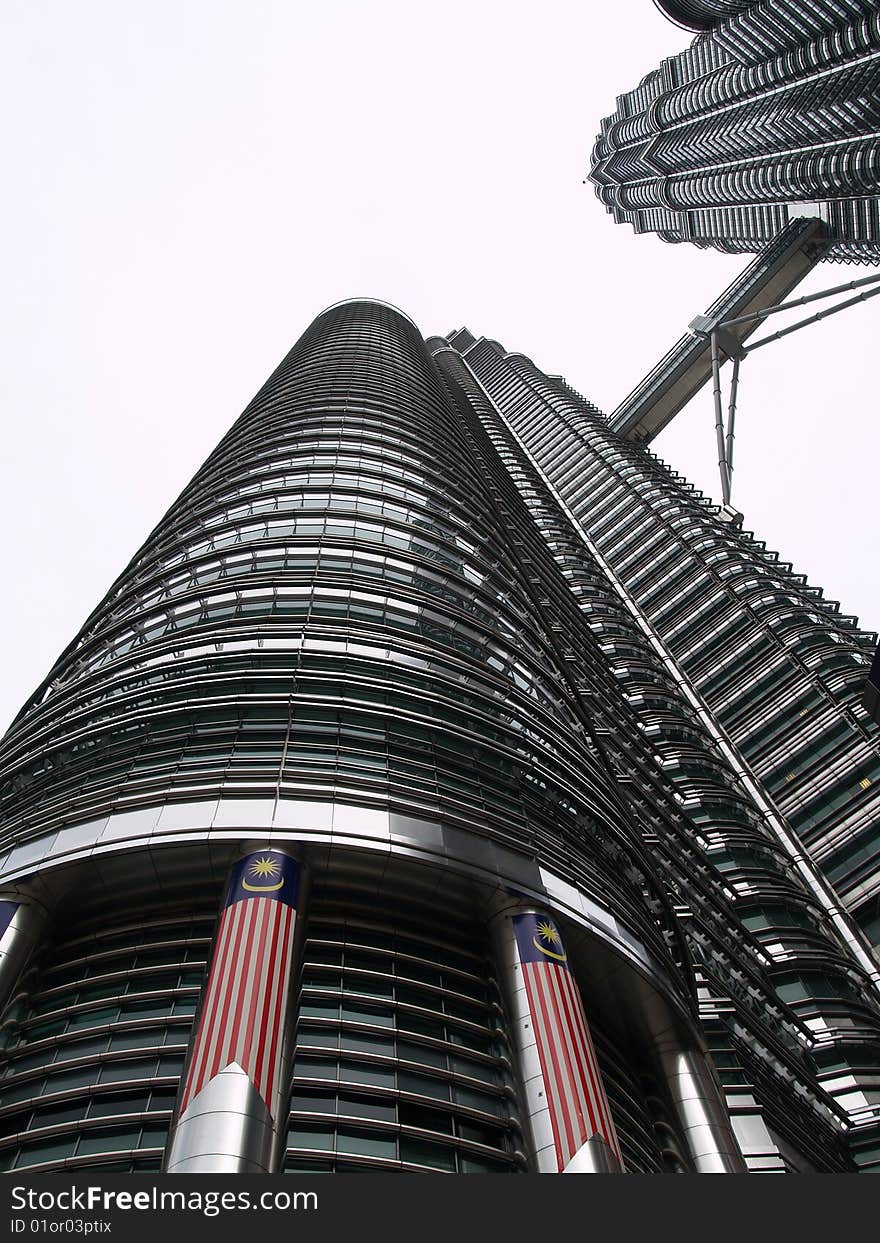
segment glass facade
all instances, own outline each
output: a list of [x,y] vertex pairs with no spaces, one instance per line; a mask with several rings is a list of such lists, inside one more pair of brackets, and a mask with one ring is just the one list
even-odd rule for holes
[[0,1169],[57,1172],[83,1167],[118,1172],[157,1171],[160,1167],[213,929],[213,910],[200,920],[190,913],[168,918],[155,909],[121,913],[112,922],[85,920],[71,926],[47,948],[21,983],[21,993],[4,1015],[0,1107]]
[[[880,748],[877,729],[860,700],[877,641],[760,541],[720,520],[717,509],[648,451],[625,443],[608,429],[600,413],[565,384],[547,379],[522,355],[503,358],[490,342],[469,351],[468,362],[495,398],[573,516],[588,533],[621,588],[760,781],[764,792],[806,845],[867,932],[874,925],[880,893]],[[593,624],[648,729],[664,751],[664,769],[676,778],[686,800],[713,804],[706,782],[731,784],[724,764],[700,751],[700,729],[655,653],[638,652],[644,642],[630,612],[618,605],[618,616],[594,617]],[[583,565],[575,569],[578,539],[573,535],[568,576],[587,601]],[[753,816],[746,801],[733,818],[741,823]],[[779,873],[786,861],[775,864],[764,849],[763,866]],[[728,816],[734,810],[729,793],[725,797]]]
[[405,904],[395,912],[395,924],[377,923],[375,906],[363,898],[340,905],[333,893],[313,893],[304,961],[285,1167],[286,1171],[364,1169],[498,1173],[524,1172],[525,1148],[519,1129],[511,1060],[500,998],[492,973],[485,927],[458,919],[438,939],[434,912]]
[[[753,1011],[755,988],[741,974],[749,959],[771,986],[760,1006],[778,1018],[778,999],[799,1017],[778,1027],[798,1061],[806,1047],[837,1046],[852,1075],[816,1071],[818,1080],[869,1132],[876,1120],[879,1027],[873,993],[828,925],[839,901],[826,883],[821,894],[792,867],[797,833],[869,933],[877,901],[876,840],[858,860],[859,867],[835,874],[827,864],[831,843],[878,838],[875,768],[880,760],[877,732],[859,698],[875,641],[758,541],[721,520],[716,509],[647,451],[612,433],[602,415],[561,380],[544,375],[529,359],[465,332],[433,340],[438,366],[467,393],[569,584],[626,705],[622,713],[612,691],[595,702],[621,770],[633,773],[635,758],[647,741],[664,782],[691,828],[669,852],[670,826],[657,824],[653,836],[679,892],[688,892],[688,931],[703,993],[704,1021],[712,1021],[720,994]],[[787,968],[798,959],[824,965],[810,982],[793,987]],[[736,928],[722,931],[721,910],[733,907]],[[785,828],[784,837],[768,831],[768,811]],[[656,818],[664,805],[655,788],[652,813]],[[718,880],[715,894],[698,892]],[[866,949],[861,963],[877,966]],[[762,1040],[752,1028],[753,1048]]]
[[667,59],[634,90],[618,98],[618,111],[604,120],[594,148],[590,178],[614,220],[629,222],[637,233],[653,231],[668,241],[685,241],[730,252],[760,251],[805,208],[822,216],[834,241],[827,258],[853,262],[877,261],[880,238],[880,201],[877,197],[880,17],[874,0],[853,0],[833,5],[804,0],[678,0],[660,5],[674,21],[701,32],[686,51]]
[[[807,840],[832,823],[853,842],[875,786],[866,760],[853,795],[845,767],[866,727],[850,701],[862,651],[855,628],[745,536],[725,529],[679,479],[611,434],[585,402],[524,360],[465,332],[425,341],[405,315],[381,303],[352,301],[325,311],[294,346],[98,606],[0,743],[0,901],[42,903],[47,928],[37,936],[14,919],[0,936],[3,1054],[0,1154],[8,1169],[174,1169],[520,1173],[563,1168],[562,1150],[601,1169],[590,1110],[606,1101],[625,1171],[853,1169],[876,1148],[880,1019],[871,971],[777,833],[689,695],[690,677]],[[305,881],[279,957],[275,851],[290,852]],[[526,908],[566,945],[499,946],[497,920]],[[242,1135],[223,1134],[213,1155],[197,1147],[199,1128],[238,1110]],[[280,1108],[256,1089],[267,1058],[284,1084]],[[224,903],[227,877],[241,855],[256,868]],[[796,746],[784,704],[804,703]],[[202,988],[209,966],[228,1014]],[[191,1098],[176,1091],[198,1061]],[[527,1006],[522,980],[537,962]]]

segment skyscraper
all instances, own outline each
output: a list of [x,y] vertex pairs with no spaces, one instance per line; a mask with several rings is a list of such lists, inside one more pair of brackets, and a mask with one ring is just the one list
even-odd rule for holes
[[875,945],[880,939],[880,773],[877,730],[861,700],[878,640],[832,602],[750,533],[736,530],[711,502],[649,453],[621,442],[598,411],[562,382],[547,379],[528,360],[481,342],[468,351],[468,362],[494,399],[504,399],[504,411],[544,480],[603,563],[619,594],[630,602],[632,616],[673,674],[698,700],[704,727],[735,749],[734,768],[749,766],[749,782],[766,818],[783,819],[804,842]]
[[618,221],[628,221],[638,233],[652,231],[669,241],[688,241],[730,252],[761,251],[791,220],[804,215],[820,215],[833,242],[826,257],[846,261],[876,261],[880,255],[880,145],[877,138],[880,102],[880,12],[873,0],[679,0],[658,0],[658,6],[677,22],[699,32],[687,50],[669,59],[618,100],[617,112],[605,119],[594,149],[590,177],[601,200]]
[[[379,302],[350,301],[324,311],[295,345],[130,563],[18,716],[0,747],[4,836],[0,866],[0,993],[5,1001],[0,1154],[6,1169],[589,1171],[853,1170],[879,1161],[880,967],[786,814],[812,804],[812,747],[848,757],[877,745],[852,691],[869,639],[648,454],[622,441],[561,381],[465,330],[425,342],[407,316]],[[780,747],[797,778],[791,807],[774,804],[776,756]],[[822,817],[809,823],[818,841],[834,834]],[[846,801],[843,833],[856,833]]]

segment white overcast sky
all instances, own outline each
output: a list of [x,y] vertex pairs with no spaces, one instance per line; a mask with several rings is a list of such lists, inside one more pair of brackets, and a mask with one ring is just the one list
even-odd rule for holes
[[[2,612],[1,731],[131,556],[280,358],[319,311],[342,298],[368,295],[400,305],[428,336],[465,325],[533,358],[605,409],[612,409],[748,261],[642,236],[613,222],[584,180],[598,124],[624,92],[690,39],[643,0],[451,0],[438,4],[385,0],[123,0],[6,0],[0,11],[0,109],[5,189],[0,199],[3,428],[0,497],[5,596]],[[871,630],[880,627],[880,589],[874,564],[878,299],[769,347],[743,365],[733,494],[748,526]],[[718,494],[710,391],[706,389],[655,443],[656,450],[706,492]],[[864,269],[825,264],[798,291],[804,293],[862,276]]]

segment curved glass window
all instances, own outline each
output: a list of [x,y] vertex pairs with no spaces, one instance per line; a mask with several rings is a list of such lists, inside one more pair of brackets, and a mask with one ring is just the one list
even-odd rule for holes
[[310,1170],[316,1158],[325,1157],[329,1168],[381,1168],[455,1172],[519,1172],[525,1166],[508,1063],[507,1040],[482,928],[456,919],[456,928],[437,929],[424,911],[404,903],[387,922],[377,922],[367,903],[334,910],[331,897],[317,892],[312,897],[306,945],[285,1170]]
[[155,1172],[160,1165],[214,925],[213,916],[165,918],[147,911],[141,921],[101,921],[102,936],[76,927],[76,917],[68,915],[66,935],[48,948],[29,980],[26,996],[7,1017],[3,1052],[0,1056],[0,1170],[111,1169],[118,1172]]

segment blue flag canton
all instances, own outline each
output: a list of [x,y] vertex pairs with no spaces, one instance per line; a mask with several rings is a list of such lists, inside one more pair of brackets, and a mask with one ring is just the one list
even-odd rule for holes
[[14,915],[21,903],[9,900],[2,900],[0,903],[0,938],[4,935],[11,922]]
[[224,906],[227,907],[242,900],[258,898],[268,898],[285,904],[296,909],[299,889],[300,873],[299,864],[289,856],[273,850],[265,850],[247,855],[235,863],[231,874]]
[[568,960],[561,934],[555,920],[546,915],[529,912],[513,915],[513,926],[521,963],[547,962],[563,966],[568,970]]

